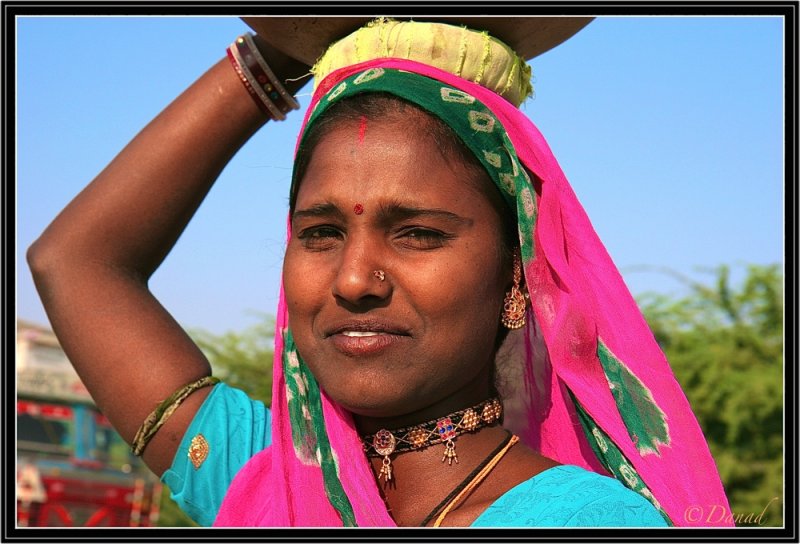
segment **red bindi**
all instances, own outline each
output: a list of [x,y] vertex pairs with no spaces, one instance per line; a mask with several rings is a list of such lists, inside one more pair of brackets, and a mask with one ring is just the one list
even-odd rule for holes
[[359,203],[356,203],[354,207],[354,212],[356,215],[360,215],[363,213],[364,209],[363,205]]

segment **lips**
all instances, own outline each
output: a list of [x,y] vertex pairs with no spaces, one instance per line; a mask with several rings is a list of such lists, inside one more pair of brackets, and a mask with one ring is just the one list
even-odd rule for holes
[[364,320],[351,320],[331,325],[324,336],[339,351],[348,357],[360,357],[376,355],[410,338],[409,330],[404,326],[384,320],[374,319],[366,319]]

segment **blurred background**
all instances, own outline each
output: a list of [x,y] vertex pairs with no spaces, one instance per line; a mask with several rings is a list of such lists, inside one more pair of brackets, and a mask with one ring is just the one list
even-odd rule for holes
[[[661,343],[706,433],[729,497],[732,517],[742,525],[780,526],[783,522],[783,298],[784,264],[783,20],[775,17],[600,17],[565,43],[532,60],[535,94],[521,108],[541,129]],[[17,19],[17,226],[18,524],[53,526],[178,526],[191,524],[168,499],[168,492],[128,453],[128,449],[95,408],[50,331],[24,259],[25,250],[64,206],[76,195],[150,119],[224,54],[225,47],[248,27],[236,17],[21,17]],[[207,353],[218,375],[269,403],[272,353],[272,313],[277,306],[293,148],[303,115],[297,114],[254,136],[232,160],[151,284],[153,291]],[[297,97],[304,108],[309,102],[310,84]]]

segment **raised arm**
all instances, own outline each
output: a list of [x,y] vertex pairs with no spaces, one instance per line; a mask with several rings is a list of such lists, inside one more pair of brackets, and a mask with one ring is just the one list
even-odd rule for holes
[[[148,124],[76,198],[65,208],[28,250],[27,256],[33,277],[53,328],[66,353],[97,404],[128,443],[149,413],[162,401],[179,388],[210,373],[210,365],[196,345],[148,290],[148,279],[164,259],[230,158],[267,120],[250,96],[227,59],[222,59]],[[143,452],[144,461],[158,475],[168,468],[184,432],[209,390],[204,388],[191,395],[156,434]],[[258,45],[276,75],[283,80],[303,75],[309,68],[258,39]],[[287,90],[294,93],[301,84],[288,83]]]

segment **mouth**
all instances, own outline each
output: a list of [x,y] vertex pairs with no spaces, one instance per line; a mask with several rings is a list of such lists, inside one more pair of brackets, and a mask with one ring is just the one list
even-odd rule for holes
[[410,330],[406,327],[400,324],[391,322],[386,319],[371,319],[349,320],[332,324],[324,331],[324,337],[327,338],[336,335],[342,335],[350,337],[366,337],[384,334],[400,336],[410,336]]
[[363,357],[377,355],[410,338],[410,333],[407,328],[400,325],[378,320],[360,320],[336,324],[325,333],[324,337],[331,342],[334,348],[348,357]]

